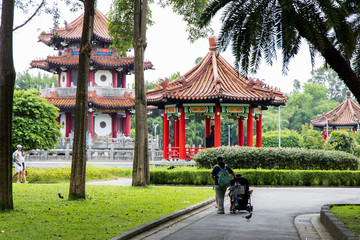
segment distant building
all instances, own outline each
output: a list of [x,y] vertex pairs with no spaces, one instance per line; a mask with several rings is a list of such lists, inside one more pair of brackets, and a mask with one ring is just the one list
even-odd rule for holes
[[359,129],[360,117],[360,108],[355,102],[351,100],[351,94],[348,90],[346,100],[339,105],[335,108],[327,113],[324,113],[320,116],[310,121],[310,124],[317,128],[320,128],[322,131],[325,140],[332,131],[337,130],[355,132]]
[[[119,56],[115,49],[110,47],[112,43],[107,26],[108,20],[99,10],[95,9],[95,14],[93,38],[94,46],[91,55],[90,62],[88,87],[88,109],[89,115],[88,130],[92,138],[97,137],[109,137],[116,138],[119,133],[130,136],[131,125],[130,120],[131,110],[135,107],[134,91],[127,86],[126,76],[132,73],[134,68],[134,57],[127,57]],[[75,106],[76,90],[78,74],[80,43],[81,38],[84,13],[76,19],[62,28],[57,28],[50,33],[42,34],[38,37],[40,41],[53,48],[58,51],[58,56],[49,56],[43,60],[33,60],[30,64],[32,68],[39,68],[49,72],[58,74],[58,88],[53,88],[42,90],[40,94],[52,104],[59,108],[59,115],[58,122],[65,127],[60,130],[64,137],[69,137],[73,131],[75,116]],[[151,69],[153,66],[151,62],[144,62],[144,69]]]

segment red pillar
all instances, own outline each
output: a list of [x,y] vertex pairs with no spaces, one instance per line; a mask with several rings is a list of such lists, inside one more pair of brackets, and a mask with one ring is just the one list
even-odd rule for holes
[[167,113],[166,115],[165,110],[164,108],[163,121],[163,159],[167,159],[168,158],[168,154],[169,138],[169,120],[167,118]]
[[126,121],[125,128],[125,132],[126,136],[130,137],[131,135],[131,121],[130,110],[126,110],[126,114],[125,123]]
[[179,123],[178,119],[175,119],[174,122],[174,146],[177,147],[179,146]]
[[211,131],[211,117],[207,116],[206,115],[205,122],[205,138],[206,138],[210,135]]
[[249,110],[247,122],[247,145],[248,147],[252,147],[253,145],[253,115],[252,117],[253,112],[253,108],[250,106],[249,105]]
[[179,118],[179,159],[185,159],[186,157],[185,140],[185,117],[183,105],[179,110],[180,115]]
[[92,87],[94,86],[94,82],[95,76],[94,78],[95,71],[94,70],[90,70],[89,73],[89,86]]
[[117,73],[115,69],[114,71],[113,69],[112,74],[113,80],[112,78],[113,84],[113,88],[117,88]]
[[91,130],[90,128],[91,134],[91,138],[94,138],[94,114],[92,111],[90,114],[90,124]]
[[65,113],[66,122],[65,137],[69,137],[71,132],[72,127],[72,123],[71,114],[72,113],[69,112]]
[[122,88],[126,88],[126,70],[122,70],[124,71],[121,73],[123,73],[122,84]]
[[220,120],[221,115],[221,111],[219,106],[216,106],[215,109],[215,118],[214,141],[214,147],[220,147],[221,145],[221,118]]
[[261,115],[260,113],[259,118],[256,122],[256,147],[262,147],[262,113]]
[[66,79],[66,87],[71,87],[72,78],[71,71],[70,69],[67,70]]
[[113,113],[111,114],[112,120],[112,138],[117,138],[117,113]]
[[244,126],[243,117],[239,117],[241,118],[238,118],[238,145],[240,146],[244,146]]

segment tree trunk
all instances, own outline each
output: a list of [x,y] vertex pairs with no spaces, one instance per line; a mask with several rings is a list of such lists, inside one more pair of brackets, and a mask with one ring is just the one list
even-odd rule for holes
[[69,195],[69,199],[85,199],[85,187],[86,165],[86,140],[88,105],[88,88],[89,68],[89,64],[92,47],[92,40],[94,21],[94,6],[95,0],[86,0],[84,2],[85,10],[82,36],[80,46],[78,81],[76,93],[76,111],[73,150],[71,171],[71,175]]
[[14,13],[14,0],[2,0],[2,9],[0,33],[0,144],[0,211],[9,210],[13,209],[12,186],[12,123],[13,95],[16,75],[13,64],[13,33],[12,33]]
[[135,186],[145,186],[150,184],[149,160],[148,151],[148,136],[147,115],[146,106],[147,108],[144,78],[144,54],[146,46],[146,22],[147,0],[135,0],[134,25],[134,36],[133,43],[135,54],[135,107],[136,111],[135,115],[136,121],[135,125],[136,133],[135,137],[134,158],[133,162],[132,185]]

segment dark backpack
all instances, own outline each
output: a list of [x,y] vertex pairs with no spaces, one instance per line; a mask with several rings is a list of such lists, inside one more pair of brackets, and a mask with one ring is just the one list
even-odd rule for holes
[[218,179],[218,183],[220,187],[226,187],[230,186],[231,178],[229,173],[226,169],[226,164],[224,168],[222,168],[218,165],[220,169],[219,173],[217,175]]

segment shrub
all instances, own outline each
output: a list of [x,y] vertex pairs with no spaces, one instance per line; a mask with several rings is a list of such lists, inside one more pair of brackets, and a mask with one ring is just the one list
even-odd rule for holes
[[325,149],[328,150],[333,150],[342,151],[350,153],[353,153],[353,149],[355,142],[355,138],[354,134],[350,132],[340,131],[333,131],[328,138],[325,143]]
[[323,138],[322,133],[316,130],[314,130],[312,125],[306,124],[304,125],[302,125],[302,129],[300,138],[299,143],[299,144],[301,148],[310,149],[323,149],[324,142]]
[[[250,169],[234,169],[234,172],[240,173],[249,180],[250,185],[263,185],[286,186],[360,186],[360,171],[344,171],[334,170],[327,171],[321,170],[280,170]],[[150,173],[151,184],[161,184],[184,185],[213,185],[214,181],[210,177],[211,169],[199,169],[179,167],[174,169],[169,170],[165,168],[152,169]]]
[[[290,130],[284,129],[286,130],[281,130],[281,147],[283,147],[294,148],[299,147],[299,142],[300,136],[296,131]],[[279,132],[277,131],[267,131],[269,132],[264,132],[262,135],[262,145],[265,147],[278,147],[278,142]]]
[[358,158],[351,154],[337,151],[311,150],[280,148],[255,148],[234,146],[236,147],[224,147],[205,149],[197,154],[194,158],[198,167],[203,168],[212,168],[215,164],[217,156],[223,156],[227,164],[228,164],[233,168],[256,169],[291,169],[314,170],[358,170]]

